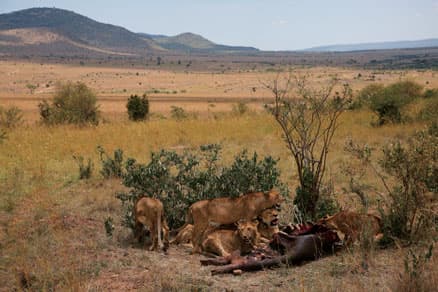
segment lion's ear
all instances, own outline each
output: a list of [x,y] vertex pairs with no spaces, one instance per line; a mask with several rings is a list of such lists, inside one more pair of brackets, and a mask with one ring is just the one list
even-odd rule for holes
[[236,223],[235,221],[235,225],[238,226],[244,223],[246,221],[243,219],[239,219]]
[[255,217],[252,221],[252,223],[256,226],[258,226],[259,222],[260,221],[256,218]]

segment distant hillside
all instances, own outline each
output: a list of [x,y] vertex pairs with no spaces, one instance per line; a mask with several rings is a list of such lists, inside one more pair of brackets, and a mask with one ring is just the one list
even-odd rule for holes
[[15,12],[0,15],[0,30],[25,29],[30,29],[43,28],[71,40],[71,41],[94,47],[115,50],[119,52],[138,52],[144,50],[154,50],[159,49],[152,40],[142,37],[121,27],[97,22],[91,19],[73,12],[65,10],[53,8],[32,8]]
[[243,51],[258,51],[254,48],[218,45],[198,35],[186,33],[172,37],[156,35],[140,34],[134,33],[122,27],[98,22],[71,11],[54,8],[33,8],[0,15],[0,54],[45,55],[111,54],[119,54],[126,55],[163,54],[174,51],[179,53],[196,52],[216,53],[214,52],[229,53]]
[[254,52],[259,50],[253,47],[233,46],[219,45],[214,43],[207,39],[199,35],[191,33],[183,33],[175,36],[153,35],[143,33],[139,33],[139,35],[152,39],[162,47],[171,50],[187,52],[240,52]]
[[350,44],[335,45],[314,47],[305,50],[305,51],[316,52],[343,52],[354,51],[377,50],[400,49],[419,48],[438,47],[438,39],[424,39],[426,40],[408,41],[380,42],[372,43]]

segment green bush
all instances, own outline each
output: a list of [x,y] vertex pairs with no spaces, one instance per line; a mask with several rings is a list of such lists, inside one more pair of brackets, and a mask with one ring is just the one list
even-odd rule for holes
[[129,99],[128,100],[126,105],[129,117],[130,120],[137,121],[145,120],[147,117],[149,113],[149,101],[146,95],[143,95],[143,97],[140,97],[136,95],[131,95]]
[[357,96],[352,105],[353,109],[358,109],[364,106],[368,106],[370,105],[370,101],[375,99],[382,95],[383,90],[384,91],[385,87],[381,84],[371,84],[361,89],[363,90],[360,90]]
[[198,152],[186,151],[181,154],[171,151],[162,150],[151,154],[151,161],[147,164],[137,163],[135,159],[127,159],[126,164],[126,172],[123,178],[123,184],[132,189],[127,193],[120,193],[116,195],[122,202],[125,207],[124,218],[124,225],[134,229],[134,220],[132,212],[134,203],[141,196],[149,196],[158,198],[163,202],[168,223],[171,228],[179,227],[184,223],[186,211],[191,204],[199,200],[227,196],[236,197],[243,193],[262,191],[268,191],[275,186],[287,194],[287,188],[279,180],[279,172],[276,166],[277,161],[269,156],[259,160],[256,153],[250,158],[245,150],[237,155],[230,166],[223,166],[219,165],[221,147],[219,145],[214,144],[201,146]]
[[424,94],[423,95],[424,98],[438,98],[438,88],[432,88],[434,89],[429,89],[425,90]]
[[47,124],[78,124],[82,125],[87,124],[98,124],[99,120],[99,114],[96,95],[85,83],[79,82],[76,83],[68,82],[63,84],[58,83],[55,95],[51,104],[45,100],[39,103],[38,108],[39,106],[40,116],[42,121]]
[[381,210],[383,226],[384,238],[383,243],[392,243],[395,237],[403,241],[411,242],[426,238],[431,235],[430,228],[434,223],[437,218],[436,213],[433,209],[434,204],[430,201],[436,200],[436,196],[429,197],[430,192],[436,194],[438,187],[438,136],[432,135],[425,130],[416,134],[405,143],[397,141],[386,146],[383,150],[383,157],[380,161],[380,165],[387,175],[390,175],[395,182],[395,186],[391,188],[387,187],[389,198],[385,203],[387,211]]
[[100,158],[102,164],[102,168],[100,172],[105,179],[112,178],[121,178],[123,174],[123,151],[120,149],[116,149],[114,152],[114,158],[112,158],[106,154],[106,153],[102,146],[98,146],[97,151],[99,152]]
[[425,121],[438,121],[438,94],[437,97],[431,97],[425,101],[424,107],[421,110],[418,115],[418,119]]
[[22,110],[15,106],[12,106],[6,109],[0,106],[0,126],[6,128],[11,129],[9,128],[14,128],[22,124],[23,120]]
[[402,81],[383,87],[380,85],[370,85],[363,89],[359,94],[359,98],[363,100],[363,102],[369,104],[369,108],[377,114],[378,118],[377,125],[380,126],[389,123],[398,123],[402,122],[403,118],[401,110],[405,106],[413,101],[414,99],[422,96],[422,86],[412,81]]

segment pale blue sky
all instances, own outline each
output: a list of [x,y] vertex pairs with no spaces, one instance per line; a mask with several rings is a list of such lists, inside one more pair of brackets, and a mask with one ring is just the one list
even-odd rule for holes
[[252,46],[265,50],[292,50],[324,45],[383,41],[412,40],[428,38],[438,38],[438,0],[283,0],[132,0],[119,1],[113,0],[102,1],[98,0],[59,0],[55,1],[41,0],[0,0],[0,14],[32,7],[54,7],[71,10],[99,21],[122,26],[132,31],[156,34],[174,35],[184,32],[191,32],[199,34],[219,44]]

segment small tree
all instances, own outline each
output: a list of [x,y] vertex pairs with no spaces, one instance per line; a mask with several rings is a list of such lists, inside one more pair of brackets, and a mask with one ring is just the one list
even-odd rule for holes
[[300,182],[294,202],[306,218],[315,219],[318,202],[320,198],[322,182],[326,169],[326,164],[330,146],[333,136],[338,126],[338,119],[347,107],[351,100],[351,89],[346,83],[343,87],[342,92],[333,92],[338,80],[334,79],[326,86],[318,90],[310,88],[307,84],[305,76],[294,76],[290,74],[282,79],[279,74],[270,84],[264,84],[272,93],[274,97],[274,104],[268,108],[281,128],[283,134],[283,138],[296,166]]
[[74,82],[68,82],[63,84],[61,83],[57,84],[57,89],[51,105],[45,100],[39,103],[40,116],[43,122],[49,124],[60,124],[64,123],[69,124],[98,124],[99,120],[99,113],[96,96],[94,92],[82,82],[72,83]]
[[129,117],[130,120],[137,121],[145,120],[147,117],[149,113],[149,101],[145,93],[142,97],[140,97],[136,95],[131,95],[126,105]]
[[15,106],[12,106],[6,109],[0,106],[0,126],[2,126],[9,129],[14,128],[20,125],[23,121],[23,117],[22,110]]

